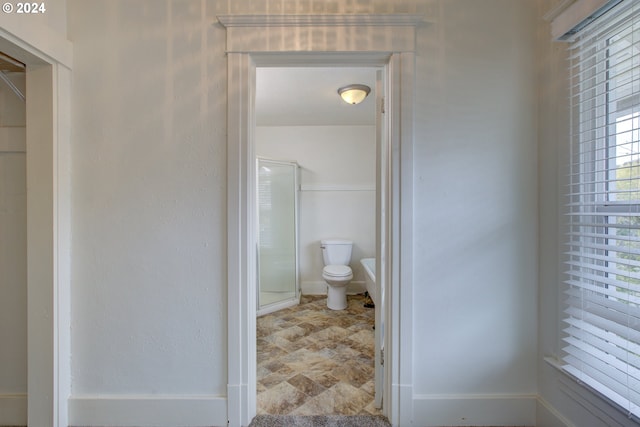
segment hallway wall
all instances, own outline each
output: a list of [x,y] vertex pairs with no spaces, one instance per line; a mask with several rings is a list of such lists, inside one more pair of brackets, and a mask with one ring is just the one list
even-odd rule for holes
[[535,417],[537,335],[537,195],[535,39],[539,27],[536,0],[323,1],[297,0],[256,2],[251,0],[158,2],[154,1],[68,0],[68,38],[74,42],[72,176],[73,257],[72,270],[72,391],[69,414],[73,425],[159,425],[179,418],[181,425],[226,425],[227,362],[226,187],[226,79],[225,32],[215,19],[221,13],[421,13],[426,23],[417,29],[413,202],[414,232],[413,263],[413,318],[412,350],[413,374],[407,386],[416,423],[534,425]]
[[419,50],[416,61],[416,107],[414,163],[414,294],[413,381],[415,420],[428,420],[429,425],[535,425],[537,304],[537,96],[536,67],[537,1],[475,1],[431,2],[426,26],[418,33]]
[[224,30],[213,25],[217,13],[226,12],[227,4],[192,1],[178,2],[76,1],[68,3],[69,38],[74,44],[73,118],[73,221],[72,368],[74,397],[99,396],[90,402],[105,402],[114,397],[120,402],[129,402],[137,396],[196,396],[204,401],[226,395],[226,139],[226,58],[224,52]]

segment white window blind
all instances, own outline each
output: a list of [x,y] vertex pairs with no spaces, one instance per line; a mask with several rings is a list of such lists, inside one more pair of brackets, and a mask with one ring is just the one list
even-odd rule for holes
[[563,369],[623,408],[631,417],[640,417],[640,53],[640,1],[625,0],[581,30],[570,47],[571,85],[571,165],[567,199],[568,229],[567,277],[565,291]]

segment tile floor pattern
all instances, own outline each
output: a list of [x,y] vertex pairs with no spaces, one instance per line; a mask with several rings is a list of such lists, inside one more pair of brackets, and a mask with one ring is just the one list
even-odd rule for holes
[[329,310],[326,305],[326,296],[302,296],[300,305],[257,318],[257,414],[290,415],[380,415],[380,411],[373,406],[374,388],[374,308],[364,308],[365,297],[361,295],[349,295],[347,309],[339,311]]

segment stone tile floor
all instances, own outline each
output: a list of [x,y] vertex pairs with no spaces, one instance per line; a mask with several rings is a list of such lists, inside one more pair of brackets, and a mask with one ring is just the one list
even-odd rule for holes
[[349,295],[347,309],[339,311],[330,310],[326,306],[326,296],[302,296],[300,305],[257,318],[257,414],[288,415],[378,415],[382,413],[373,406],[374,388],[374,308],[364,308],[365,295]]

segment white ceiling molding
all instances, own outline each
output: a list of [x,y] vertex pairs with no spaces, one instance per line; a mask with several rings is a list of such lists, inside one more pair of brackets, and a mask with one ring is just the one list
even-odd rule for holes
[[295,14],[293,15],[224,15],[218,16],[219,22],[227,28],[234,27],[254,27],[277,26],[390,26],[415,26],[423,20],[423,15],[405,14]]
[[[415,29],[423,20],[423,15],[405,14],[299,14],[294,15],[226,15],[218,16],[218,22],[227,29],[227,52],[258,52],[281,51],[299,52],[322,51],[326,52],[371,51],[410,52],[415,51]],[[291,31],[296,31],[295,37],[291,37]]]
[[578,26],[590,18],[594,13],[611,4],[616,4],[620,0],[576,0],[578,1],[564,0],[546,16],[553,16],[551,24],[551,32],[554,40],[570,41],[571,31]]

